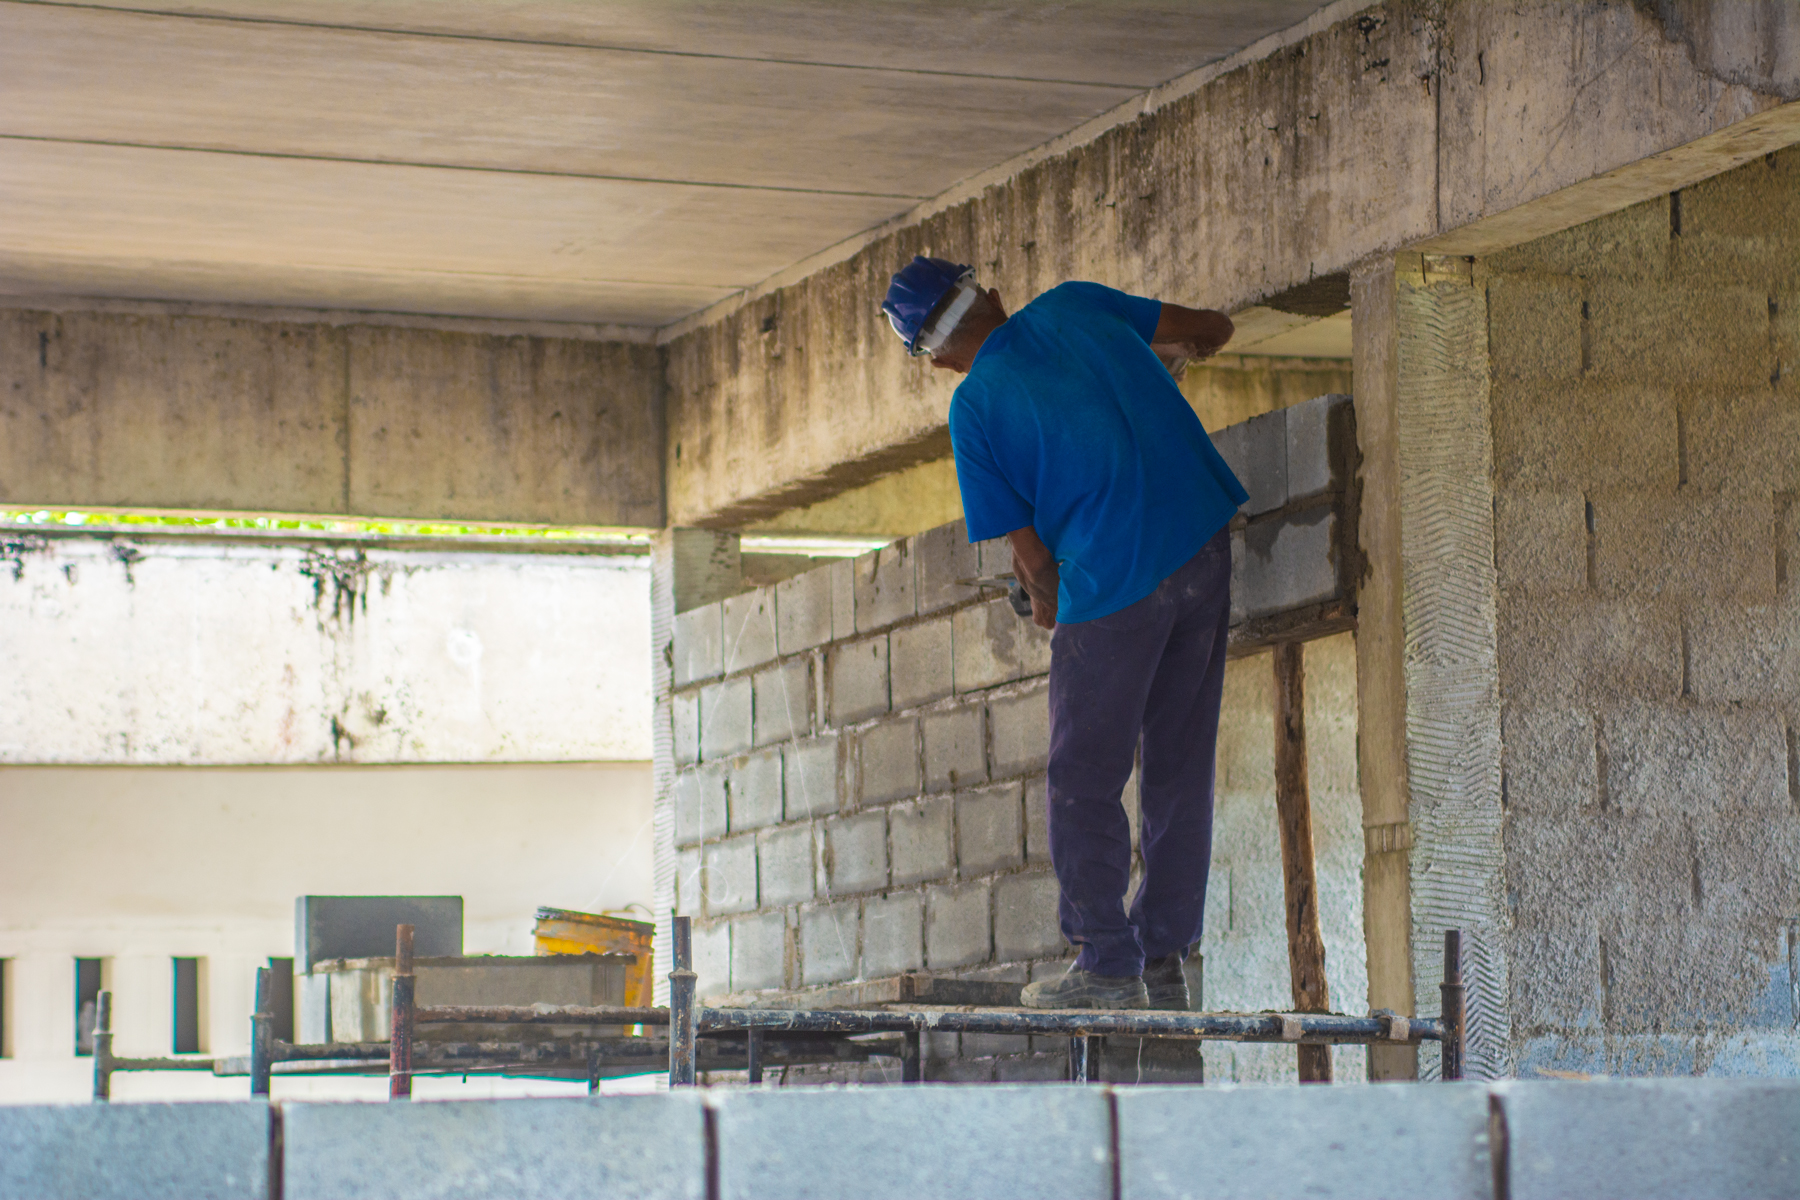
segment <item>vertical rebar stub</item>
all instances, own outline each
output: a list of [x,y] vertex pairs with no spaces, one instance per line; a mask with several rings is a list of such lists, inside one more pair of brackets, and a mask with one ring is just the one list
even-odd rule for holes
[[415,999],[413,941],[415,927],[407,923],[396,926],[396,958],[391,991],[390,1032],[390,1100],[410,1100],[412,1093],[412,1054]]
[[1444,972],[1441,987],[1441,1018],[1442,1034],[1440,1056],[1440,1079],[1447,1082],[1463,1079],[1466,1061],[1466,996],[1462,968],[1462,930],[1449,928],[1444,934]]
[[669,1045],[671,1086],[692,1086],[697,1082],[695,999],[697,975],[691,968],[692,954],[691,917],[679,916],[673,919],[672,940],[672,968],[669,974],[669,998],[670,1030]]

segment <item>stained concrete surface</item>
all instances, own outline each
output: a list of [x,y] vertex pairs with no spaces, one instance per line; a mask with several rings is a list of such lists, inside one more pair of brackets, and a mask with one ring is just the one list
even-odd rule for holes
[[100,538],[47,539],[24,536],[0,542],[0,607],[10,633],[0,644],[0,763],[137,764],[544,761],[649,758],[648,597],[644,560],[601,556],[457,555],[190,541],[133,543]]

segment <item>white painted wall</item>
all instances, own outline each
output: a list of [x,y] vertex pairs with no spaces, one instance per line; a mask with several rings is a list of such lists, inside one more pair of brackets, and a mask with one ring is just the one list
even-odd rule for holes
[[[293,899],[303,893],[461,894],[465,900],[465,949],[475,953],[531,954],[533,914],[540,904],[594,912],[650,902],[652,787],[648,763],[278,768],[0,768],[0,958],[5,958],[10,1058],[0,1061],[0,1102],[80,1100],[91,1094],[91,1060],[74,1058],[74,957],[104,957],[120,1054],[165,1055],[171,1050],[173,956],[206,959],[205,1047],[213,1053],[247,1053],[254,970],[271,956],[293,956]],[[120,1099],[247,1095],[247,1080],[164,1074],[117,1076]],[[283,1080],[277,1094],[358,1094],[361,1086]]]
[[129,547],[96,538],[0,541],[0,763],[232,764],[237,763],[575,761],[650,758],[648,574],[645,559],[616,556],[317,551],[295,546],[148,541]]

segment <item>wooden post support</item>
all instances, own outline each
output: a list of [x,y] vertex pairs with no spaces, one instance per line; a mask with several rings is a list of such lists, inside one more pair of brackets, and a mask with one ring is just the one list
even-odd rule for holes
[[391,989],[389,1077],[390,1081],[390,1100],[410,1100],[412,1095],[412,1061],[415,996],[414,955],[413,951],[414,925],[401,924],[396,927],[396,960]]
[[[1284,641],[1273,648],[1275,696],[1275,781],[1283,867],[1292,997],[1295,1012],[1330,1012],[1319,908],[1310,807],[1304,711],[1303,644]],[[1303,1044],[1298,1047],[1300,1082],[1330,1082],[1332,1078],[1330,1046]]]

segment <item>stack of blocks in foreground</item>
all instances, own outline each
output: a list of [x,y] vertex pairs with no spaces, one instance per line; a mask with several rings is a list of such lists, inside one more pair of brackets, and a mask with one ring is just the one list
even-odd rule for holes
[[[962,977],[1020,982],[1061,971],[1070,950],[1059,932],[1045,829],[1048,633],[1015,615],[1002,595],[962,581],[1011,572],[1004,540],[970,545],[959,521],[875,551],[677,615],[674,633],[673,741],[677,773],[672,793],[677,864],[676,913],[694,917],[696,966],[702,996],[814,989],[919,970]],[[1252,495],[1234,523],[1233,649],[1255,648],[1272,633],[1336,632],[1353,621],[1354,438],[1349,397],[1330,395],[1235,426],[1214,438]],[[1062,1066],[1003,1057],[1024,1051],[1023,1040],[969,1037],[928,1047],[938,1077],[1036,1075]]]

